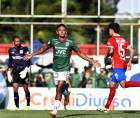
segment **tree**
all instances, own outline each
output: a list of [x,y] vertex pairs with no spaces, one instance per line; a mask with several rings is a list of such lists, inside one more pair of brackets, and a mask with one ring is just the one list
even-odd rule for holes
[[[67,11],[68,15],[80,15],[78,14],[85,15],[97,15],[97,5],[98,0],[68,0],[68,6]],[[77,43],[96,43],[96,27],[94,26],[69,26],[69,28],[71,32],[71,34],[74,38]],[[1,0],[2,2],[2,14],[30,14],[31,8],[30,9],[31,4],[31,0]],[[56,15],[61,14],[61,0],[35,0],[34,9],[35,7],[34,13],[37,15]],[[35,26],[34,33],[34,38],[44,38],[41,40],[46,41],[47,41],[49,37],[54,36],[55,28],[54,26]],[[101,0],[101,14],[105,14],[114,15],[117,11],[117,5],[119,1],[120,0]],[[1,18],[0,21],[16,21],[14,22],[21,21],[28,21],[33,22],[31,21],[48,22],[52,22],[52,21],[56,22],[60,22],[61,20],[60,18],[56,19],[52,18],[47,19],[45,18]],[[11,25],[10,27],[9,25],[9,30],[11,30],[11,35],[16,33],[14,32],[18,32],[17,34],[21,35],[22,33],[27,36],[24,36],[30,38],[29,27],[29,25],[27,29],[27,26],[18,26],[18,28]],[[115,20],[113,19],[98,19],[100,18],[94,19],[69,19],[65,18],[64,21],[67,22],[85,22],[83,23],[89,22],[93,22],[97,23],[104,22],[109,21],[107,22],[112,22]],[[8,32],[8,28],[7,30],[3,32],[5,34],[9,33]],[[41,37],[40,35],[40,31],[43,35]],[[27,30],[29,31],[24,31]],[[2,32],[2,28],[1,31]]]

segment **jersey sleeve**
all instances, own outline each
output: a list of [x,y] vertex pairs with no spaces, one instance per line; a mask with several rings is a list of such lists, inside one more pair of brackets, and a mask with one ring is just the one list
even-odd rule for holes
[[72,40],[72,45],[71,45],[73,50],[76,52],[80,49],[78,48],[77,44],[73,41]]
[[26,47],[24,48],[25,54],[29,54],[29,49]]
[[50,49],[53,45],[52,46],[53,43],[51,39],[49,39],[47,43],[47,44]]
[[107,47],[113,48],[113,42],[112,38],[109,38],[107,43]]
[[8,53],[9,57],[8,64],[8,68],[13,68],[13,59],[11,53],[11,48],[9,48]]

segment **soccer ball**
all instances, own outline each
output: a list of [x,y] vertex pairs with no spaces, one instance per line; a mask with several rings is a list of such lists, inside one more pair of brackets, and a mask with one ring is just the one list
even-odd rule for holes
[[6,104],[6,99],[8,91],[8,89],[6,83],[6,82],[2,73],[0,71],[0,108],[5,108]]

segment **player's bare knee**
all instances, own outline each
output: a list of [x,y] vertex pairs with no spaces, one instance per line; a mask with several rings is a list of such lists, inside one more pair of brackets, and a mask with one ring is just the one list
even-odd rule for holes
[[114,83],[110,83],[110,88],[116,88],[116,85]]
[[120,84],[122,88],[126,88],[126,86],[125,83],[126,85],[125,81],[122,81]]
[[26,92],[30,92],[29,91],[28,87],[24,87],[24,91]]
[[14,92],[18,92],[18,86],[13,86]]
[[120,84],[122,88],[126,88],[125,83],[124,84]]

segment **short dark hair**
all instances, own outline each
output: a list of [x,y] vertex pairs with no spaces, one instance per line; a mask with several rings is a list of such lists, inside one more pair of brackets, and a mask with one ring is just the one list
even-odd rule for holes
[[115,33],[119,33],[120,29],[120,25],[117,23],[112,23],[108,25],[108,29],[113,29]]
[[66,30],[67,28],[68,27],[64,24],[60,24],[56,26],[56,29],[57,31],[59,27],[64,27]]
[[18,36],[13,36],[12,39],[13,42],[16,38],[20,39],[20,37]]

